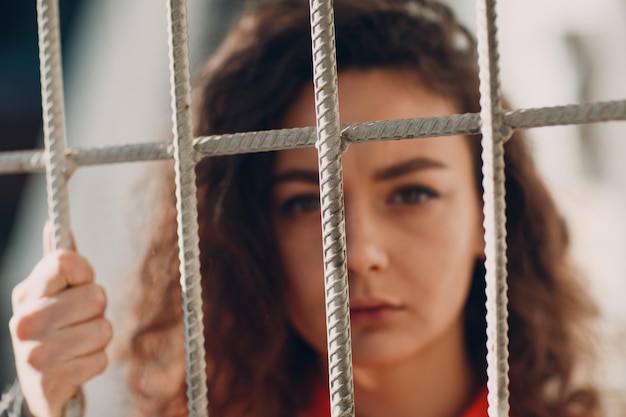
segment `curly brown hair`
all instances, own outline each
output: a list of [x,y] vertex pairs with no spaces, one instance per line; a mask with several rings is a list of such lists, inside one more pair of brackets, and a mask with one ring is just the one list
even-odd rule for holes
[[[212,415],[282,417],[297,415],[309,406],[311,389],[319,375],[318,357],[291,327],[285,314],[284,274],[276,256],[278,252],[269,212],[270,198],[269,188],[274,152],[206,158],[197,165],[201,261],[209,387],[209,405]],[[535,169],[525,142],[517,132],[505,145],[508,246],[511,403],[512,415],[519,417],[570,417],[596,415],[599,395],[592,387],[575,386],[574,375],[580,355],[589,351],[589,339],[583,324],[595,314],[595,307],[583,291],[567,258],[568,238],[566,226]],[[206,135],[278,128],[287,108],[312,77],[308,3],[303,0],[283,0],[263,3],[248,9],[200,75],[194,98],[195,135]],[[445,5],[429,0],[335,0],[335,18],[338,70],[385,68],[408,70],[416,73],[429,89],[452,99],[461,113],[479,111],[478,83],[474,41]],[[165,174],[149,249],[139,275],[141,298],[135,308],[136,323],[128,349],[129,381],[134,396],[133,409],[138,416],[186,416],[183,336],[172,175]],[[485,273],[481,262],[477,262],[465,310],[467,347],[479,380],[485,382]],[[477,191],[481,192],[480,142],[471,139]]]

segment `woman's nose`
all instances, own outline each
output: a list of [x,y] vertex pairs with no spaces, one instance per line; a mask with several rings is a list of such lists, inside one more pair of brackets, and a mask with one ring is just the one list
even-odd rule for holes
[[376,272],[380,272],[387,268],[389,262],[389,258],[387,250],[385,246],[385,234],[384,225],[380,218],[379,219],[374,209],[365,205],[350,204],[346,206],[345,222],[346,226],[347,264],[349,273],[360,275]]

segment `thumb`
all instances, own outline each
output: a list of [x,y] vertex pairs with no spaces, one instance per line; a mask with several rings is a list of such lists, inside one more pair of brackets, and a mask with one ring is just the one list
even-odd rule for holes
[[[43,245],[44,255],[48,254],[56,249],[55,245],[54,236],[54,230],[52,222],[48,219],[44,224],[43,233]],[[73,235],[70,236],[71,242],[71,250],[75,251],[77,250],[75,242]]]

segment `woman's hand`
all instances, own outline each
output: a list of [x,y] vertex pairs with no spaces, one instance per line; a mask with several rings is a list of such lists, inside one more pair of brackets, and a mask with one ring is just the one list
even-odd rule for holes
[[[37,417],[61,417],[65,404],[83,383],[104,371],[107,365],[105,350],[112,337],[112,326],[104,316],[107,301],[103,288],[94,283],[94,275],[90,264],[73,250],[48,250],[51,245],[47,244],[45,256],[35,267],[29,276],[15,287],[12,293],[13,316],[9,322],[16,363],[17,372],[23,394],[31,413]],[[50,235],[47,229],[43,234]],[[44,238],[45,243],[51,240]]]

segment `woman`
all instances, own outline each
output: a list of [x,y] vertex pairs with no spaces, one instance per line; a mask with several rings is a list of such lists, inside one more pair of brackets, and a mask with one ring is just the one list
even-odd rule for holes
[[[350,283],[356,413],[360,416],[485,416],[485,309],[481,202],[480,146],[478,137],[457,137],[350,145],[343,158],[349,279]],[[277,152],[208,158],[198,164],[200,242],[205,311],[210,413],[217,416],[319,416],[327,411],[323,286],[316,155],[312,148]],[[516,134],[505,146],[508,229],[511,414],[516,417],[597,415],[598,397],[595,389],[574,384],[579,356],[588,350],[582,324],[595,310],[579,286],[565,256],[568,242],[566,227],[535,170],[523,140]],[[478,86],[474,43],[446,6],[427,0],[336,0],[335,6],[340,108],[342,123],[478,112]],[[208,64],[195,91],[195,135],[314,125],[308,4],[301,0],[284,0],[249,9]],[[11,324],[19,376],[28,404],[35,415],[57,415],[74,389],[106,366],[103,350],[111,336],[103,315],[105,300],[83,258],[71,252],[56,252],[47,256],[28,279],[14,290],[14,317]],[[182,329],[172,177],[164,175],[161,206],[140,275],[141,298],[137,304],[132,336],[127,352],[133,416],[186,416]],[[63,364],[46,349],[31,349],[31,340],[77,346]],[[51,389],[45,382],[62,378],[70,383]]]

